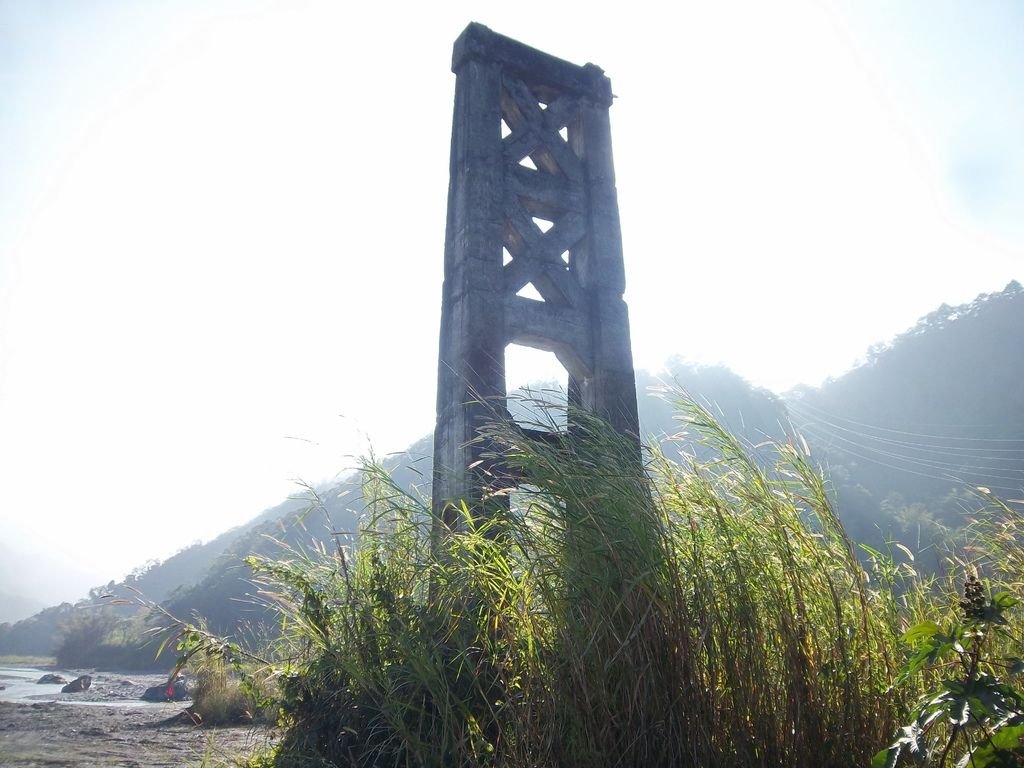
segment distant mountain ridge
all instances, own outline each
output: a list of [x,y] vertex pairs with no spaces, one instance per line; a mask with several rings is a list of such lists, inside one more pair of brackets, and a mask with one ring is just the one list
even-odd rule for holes
[[[1024,486],[1024,348],[1024,292],[1016,281],[1000,292],[983,295],[961,307],[942,306],[889,343],[872,348],[865,363],[818,388],[800,387],[781,397],[755,388],[725,368],[693,366],[677,361],[661,376],[637,371],[641,424],[645,435],[673,434],[678,428],[671,405],[646,391],[667,381],[695,396],[715,403],[726,425],[755,444],[767,437],[785,440],[794,426],[807,440],[815,459],[826,465],[845,521],[855,539],[877,543],[890,533],[921,536],[922,524],[930,537],[957,523],[963,507],[965,484],[987,481],[1001,492]],[[252,553],[279,554],[281,545],[307,551],[321,541],[332,547],[336,533],[357,530],[361,513],[359,477],[351,475],[331,485],[309,490],[308,498],[290,498],[207,543],[194,545],[122,582],[93,590],[92,603],[102,592],[128,597],[135,589],[180,617],[205,616],[214,632],[229,633],[265,617],[265,608],[250,596],[256,591],[242,558]],[[0,627],[0,653],[46,653],[72,606],[47,609],[26,621]],[[385,462],[399,484],[429,494],[431,440],[429,436]],[[989,424],[993,429],[979,438],[980,425]]]
[[[816,389],[800,387],[784,397],[792,419],[813,446],[818,459],[829,466],[846,524],[856,539],[879,542],[890,533],[897,536],[926,529],[932,540],[961,523],[965,507],[974,504],[968,488],[980,485],[1005,498],[1024,498],[1024,289],[1015,280],[1002,291],[983,295],[961,306],[943,305],[890,342],[873,348],[864,364]],[[895,524],[889,532],[877,526],[880,520]]]
[[[252,599],[251,575],[241,560],[251,554],[277,555],[283,546],[306,552],[321,542],[332,546],[335,532],[357,531],[362,510],[360,478],[353,474],[333,484],[311,489],[266,510],[251,521],[226,532],[207,543],[191,545],[165,561],[143,569],[119,583],[112,582],[90,590],[90,597],[78,603],[79,608],[110,605],[105,596],[135,602],[136,592],[182,618],[203,616],[211,630],[228,634],[265,617],[264,608]],[[786,415],[778,398],[765,390],[757,390],[726,368],[691,366],[677,361],[668,372],[656,377],[643,371],[637,371],[640,415],[645,435],[671,434],[676,431],[671,404],[650,394],[647,390],[667,383],[716,402],[726,423],[739,432],[746,428],[756,441],[770,433],[778,436]],[[71,618],[76,608],[67,603],[47,609],[23,621],[0,626],[0,654],[45,654],[51,652],[60,635],[59,627]],[[387,458],[383,464],[400,487],[415,488],[428,497],[430,491],[432,436],[426,436],[402,453]],[[111,610],[127,617],[132,608],[118,605]]]

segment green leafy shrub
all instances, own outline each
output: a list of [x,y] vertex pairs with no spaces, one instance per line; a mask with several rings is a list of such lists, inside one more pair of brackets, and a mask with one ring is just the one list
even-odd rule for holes
[[244,723],[273,722],[276,717],[268,674],[272,662],[237,643],[211,633],[201,622],[195,625],[179,620],[159,606],[151,605],[153,612],[171,621],[168,625],[150,627],[149,634],[164,637],[157,650],[158,657],[168,648],[176,648],[178,655],[168,677],[168,684],[177,679],[182,672],[188,673],[193,704],[185,711],[195,724],[205,726],[236,725]]
[[908,763],[945,766],[950,758],[956,759],[956,765],[974,768],[991,768],[1024,765],[1024,697],[1018,689],[1007,682],[1007,677],[1024,673],[1024,658],[999,656],[999,639],[1015,641],[1007,631],[1007,612],[1020,602],[1006,590],[993,594],[972,574],[966,580],[958,620],[946,629],[930,619],[915,625],[906,632],[905,639],[912,652],[901,674],[901,679],[924,674],[934,686],[922,696],[911,713],[911,722],[900,729],[900,735],[890,747],[877,753],[872,761],[872,768],[891,768]]

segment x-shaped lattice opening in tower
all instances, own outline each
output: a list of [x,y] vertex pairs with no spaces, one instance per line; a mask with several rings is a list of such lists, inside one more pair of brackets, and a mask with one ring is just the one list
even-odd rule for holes
[[502,107],[502,133],[506,158],[523,168],[580,181],[582,149],[578,134],[578,122],[579,104],[577,98],[560,94],[554,89],[538,85],[530,86],[507,73],[503,78]]
[[[539,205],[535,200],[517,197],[506,204],[506,220],[503,235],[503,245],[508,258],[504,268],[506,292],[518,294],[528,285],[532,285],[543,300],[557,306],[578,306],[581,288],[572,267],[571,254],[583,238],[585,223],[581,213],[564,210],[553,210]],[[535,218],[550,223],[545,232],[536,222]]]
[[556,306],[578,306],[581,288],[573,270],[572,254],[585,236],[585,222],[583,216],[581,146],[578,134],[579,101],[543,85],[529,85],[506,72],[501,97],[503,149],[510,191],[505,200],[505,223],[503,233],[505,284],[508,293],[541,300]]

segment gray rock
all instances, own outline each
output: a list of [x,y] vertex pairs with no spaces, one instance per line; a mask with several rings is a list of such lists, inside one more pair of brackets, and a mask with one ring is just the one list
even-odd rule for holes
[[85,691],[91,686],[92,678],[88,675],[82,675],[64,686],[61,690],[62,693],[76,693]]
[[180,701],[191,699],[191,693],[184,679],[179,677],[175,681],[165,684],[151,687],[146,689],[141,698],[145,701],[157,702]]

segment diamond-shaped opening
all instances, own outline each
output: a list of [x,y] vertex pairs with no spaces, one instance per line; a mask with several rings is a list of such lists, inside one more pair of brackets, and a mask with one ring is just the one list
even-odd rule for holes
[[503,247],[502,249],[503,257],[503,266],[507,265],[514,259],[510,253],[507,248]]
[[518,291],[516,295],[533,301],[544,302],[545,300],[540,293],[532,283],[528,283]]
[[547,102],[542,101],[538,101],[538,105],[541,110],[546,110],[548,106]]
[[541,232],[546,234],[554,225],[554,221],[533,215],[532,219],[534,223]]
[[501,120],[501,138],[504,139],[508,137],[512,132],[512,131],[508,124],[503,117]]
[[561,137],[564,141],[568,142],[568,126],[560,128],[558,132]]
[[530,156],[527,156],[519,161],[519,165],[526,168],[527,168],[535,171],[539,169]]
[[570,262],[570,254],[569,250],[562,251],[561,257],[562,261],[568,266]]

